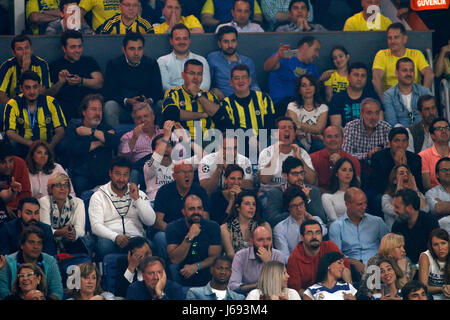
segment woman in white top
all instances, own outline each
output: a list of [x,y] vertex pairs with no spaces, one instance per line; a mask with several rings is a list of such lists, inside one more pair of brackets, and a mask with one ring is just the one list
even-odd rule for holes
[[55,173],[48,179],[48,195],[39,199],[40,207],[40,221],[51,226],[57,246],[58,253],[89,253],[82,239],[85,234],[85,209],[84,202],[80,199],[70,195],[71,187],[69,177],[63,173]]
[[385,222],[390,231],[396,219],[397,215],[394,211],[394,208],[392,204],[394,194],[400,190],[405,189],[411,189],[417,192],[420,199],[420,210],[425,212],[429,212],[429,207],[426,201],[424,196],[418,189],[416,184],[415,179],[410,170],[408,166],[404,164],[401,164],[394,167],[391,171],[389,178],[389,183],[387,189],[382,197],[382,210],[384,214]]
[[94,263],[90,262],[78,265],[80,272],[80,286],[78,289],[76,288],[68,292],[70,298],[66,300],[115,300],[115,297],[113,293],[103,291],[101,287],[101,275]]
[[[54,162],[54,154],[47,142],[43,140],[36,140],[31,145],[26,159],[26,163],[28,168],[31,187],[32,196],[38,199],[47,195],[47,186],[48,180],[53,173],[59,172],[67,175],[66,171],[59,164]],[[72,191],[71,195],[75,196],[75,193]],[[72,185],[71,190],[73,190]]]
[[332,174],[329,193],[322,194],[322,203],[328,219],[329,223],[330,224],[345,214],[347,209],[345,205],[344,196],[347,189],[351,187],[359,187],[360,183],[357,176],[352,162],[347,158],[341,158],[334,164]]
[[257,288],[249,292],[245,300],[302,300],[296,290],[288,288],[288,282],[289,276],[284,264],[278,261],[271,261],[264,263],[257,284]]
[[428,243],[428,250],[421,254],[419,260],[419,280],[428,287],[428,293],[433,295],[434,300],[446,300],[450,299],[450,265],[449,242],[449,235],[447,231],[440,228],[432,230]]
[[351,284],[338,281],[342,278],[345,267],[343,258],[344,256],[340,252],[328,252],[320,260],[317,270],[316,283],[305,290],[303,297],[304,300],[356,300],[355,295],[357,291]]
[[320,103],[319,87],[313,75],[309,74],[303,74],[296,82],[296,101],[289,103],[287,109],[286,116],[292,118],[296,124],[297,128],[297,137],[310,154],[323,148],[322,133],[325,128],[327,122],[328,106]]

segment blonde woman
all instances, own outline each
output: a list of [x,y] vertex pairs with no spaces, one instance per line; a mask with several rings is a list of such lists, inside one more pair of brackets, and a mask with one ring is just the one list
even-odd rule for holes
[[80,272],[80,287],[68,292],[70,298],[66,300],[115,300],[115,296],[109,292],[103,291],[100,284],[101,282],[101,276],[99,271],[93,262],[78,265]]
[[302,300],[296,290],[287,288],[289,276],[284,264],[278,261],[269,261],[264,264],[261,271],[259,279],[257,283],[257,288],[248,293],[246,300]]
[[58,253],[88,253],[83,238],[85,234],[85,207],[82,200],[71,195],[70,196],[71,186],[69,177],[64,173],[57,172],[50,177],[47,185],[48,195],[39,199],[40,207],[40,216],[41,222],[48,224],[52,227],[53,234],[57,244]]
[[403,236],[395,233],[387,233],[381,240],[377,255],[369,259],[366,266],[366,272],[363,274],[360,287],[358,291],[358,298],[362,296],[370,298],[373,293],[367,287],[367,280],[372,275],[370,266],[377,266],[382,259],[391,259],[398,267],[402,273],[402,277],[398,280],[400,288],[409,281],[413,280],[414,276],[416,272],[416,268],[406,256],[406,252],[404,247],[405,243]]

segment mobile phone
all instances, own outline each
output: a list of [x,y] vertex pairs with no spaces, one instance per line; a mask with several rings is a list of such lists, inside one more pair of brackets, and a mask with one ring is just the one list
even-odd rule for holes
[[384,296],[386,296],[390,294],[390,288],[387,284],[383,283],[381,283],[381,291]]
[[72,231],[73,228],[71,224],[69,224],[68,229],[68,231]]
[[0,188],[3,189],[8,189],[10,186],[12,178],[10,175],[0,175]]
[[70,78],[74,78],[76,76],[74,74],[70,74],[66,77]]
[[293,49],[295,50],[287,50],[283,52],[284,59],[285,58],[289,58],[296,57],[297,55],[297,49]]

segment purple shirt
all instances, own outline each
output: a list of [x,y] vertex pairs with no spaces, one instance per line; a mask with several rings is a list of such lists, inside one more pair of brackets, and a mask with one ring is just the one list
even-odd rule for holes
[[[259,278],[263,263],[256,259],[254,251],[253,246],[243,249],[239,250],[235,255],[232,265],[232,274],[229,281],[228,287],[230,290],[234,290],[238,289],[242,285],[247,285],[257,283]],[[282,262],[284,265],[284,256],[282,252],[276,249],[272,249],[272,260]]]

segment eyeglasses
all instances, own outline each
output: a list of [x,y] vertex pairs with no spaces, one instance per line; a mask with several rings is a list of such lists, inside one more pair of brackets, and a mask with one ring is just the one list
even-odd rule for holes
[[292,209],[296,208],[300,209],[304,207],[305,207],[305,203],[304,202],[300,202],[302,203],[294,204],[289,205],[289,208]]
[[54,187],[61,188],[65,188],[69,189],[70,188],[70,184],[68,183],[59,183],[51,185]]
[[434,130],[437,131],[441,131],[448,130],[446,131],[450,130],[450,127],[448,126],[443,127],[439,126],[440,127],[435,127]]
[[444,173],[450,172],[450,168],[442,168],[438,170],[441,172],[446,172]]
[[23,274],[19,274],[17,275],[19,279],[23,279],[28,278],[33,276],[37,276],[36,275],[34,272],[30,272],[30,273]]

